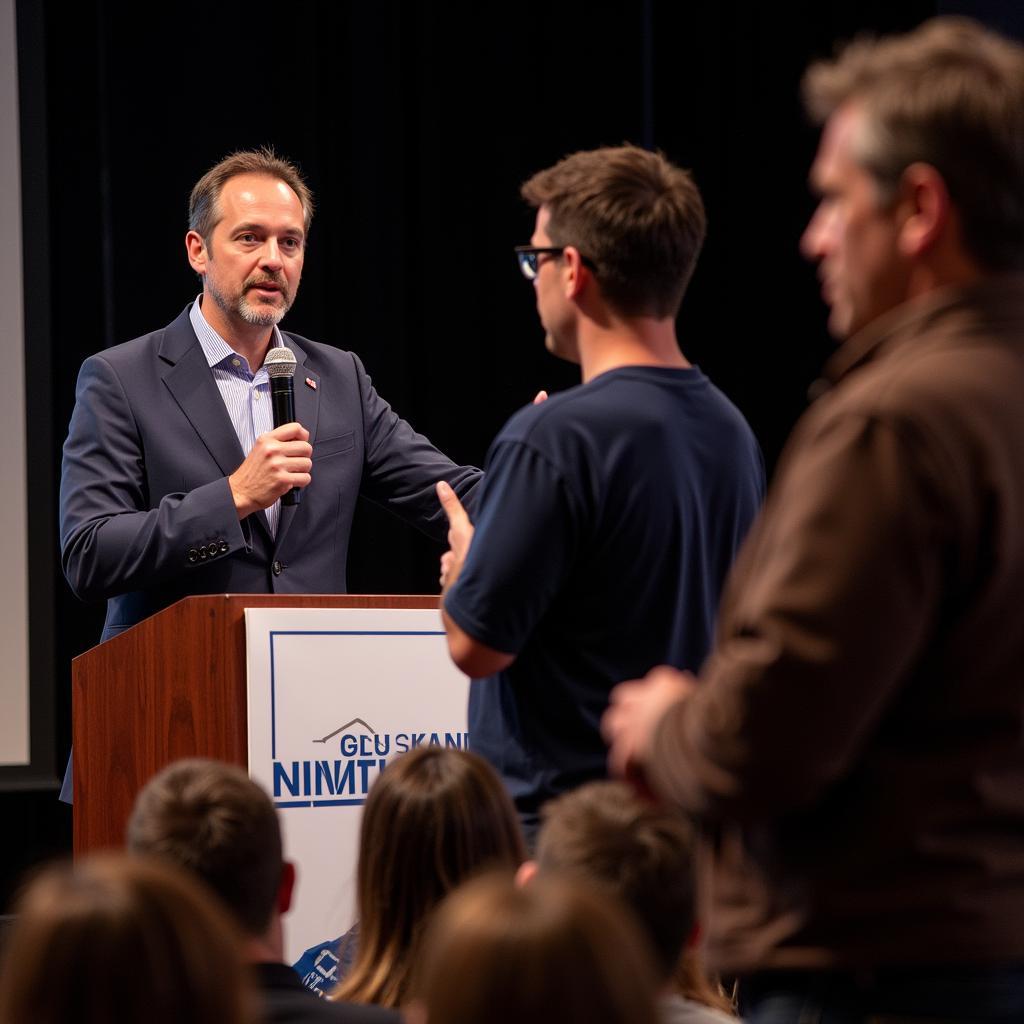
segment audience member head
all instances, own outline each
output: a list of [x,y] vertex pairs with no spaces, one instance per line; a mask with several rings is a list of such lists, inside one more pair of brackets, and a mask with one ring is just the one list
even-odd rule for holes
[[1024,269],[1024,48],[965,18],[945,17],[930,20],[910,33],[878,40],[860,39],[847,46],[836,59],[812,64],[803,80],[807,110],[825,126],[810,181],[823,198],[802,239],[805,255],[819,262],[825,300],[831,305],[830,329],[838,337],[846,337],[901,303],[946,286],[968,284],[987,273]]
[[723,1010],[731,1009],[731,1002],[705,976],[695,952],[686,950],[696,931],[694,831],[686,819],[640,798],[630,786],[618,781],[591,782],[544,805],[535,865],[524,865],[520,879],[555,874],[579,878],[613,895],[632,911],[653,944],[660,980],[683,995]]
[[509,878],[490,876],[472,881],[449,898],[435,917],[426,936],[413,987],[414,1000],[409,1017],[430,1024],[613,1024],[654,1024],[657,982],[647,942],[630,915],[614,900],[575,879],[552,876],[535,879],[529,886],[517,888]]
[[303,211],[305,231],[308,236],[314,210],[313,195],[295,163],[277,155],[271,147],[263,147],[257,150],[236,152],[226,157],[208,170],[193,187],[189,203],[189,229],[198,233],[209,246],[214,228],[221,218],[220,197],[225,184],[234,177],[253,174],[283,181],[297,195]]
[[592,782],[547,803],[542,811],[542,823],[538,839],[536,862],[540,872],[575,876],[610,892],[635,912],[653,942],[662,977],[670,976],[696,923],[692,828],[683,818],[640,799],[624,782]]
[[167,864],[109,854],[48,868],[25,890],[0,972],[0,1023],[8,1024],[107,1024],[113,1020],[130,1024],[241,1024],[252,1020],[253,997],[234,928],[220,908],[212,904],[198,884]]
[[906,168],[918,162],[932,166],[941,175],[960,214],[966,244],[980,264],[991,270],[1024,268],[1024,48],[964,17],[939,17],[928,21],[910,33],[878,40],[862,38],[848,45],[836,59],[812,64],[804,78],[805,101],[810,112],[821,124],[844,105],[855,101],[865,113],[857,143],[859,161],[875,178],[881,202],[895,197]]
[[521,188],[524,199],[539,212],[538,227],[546,232],[545,246],[573,246],[593,272],[607,305],[623,316],[663,319],[676,316],[705,237],[706,221],[701,196],[689,173],[669,163],[663,156],[630,145],[575,153],[530,178]]
[[293,868],[283,862],[281,834],[275,808],[266,793],[239,767],[211,760],[191,759],[175,762],[153,777],[138,794],[127,828],[127,846],[132,852],[150,855],[175,864],[193,873],[220,897],[249,937],[263,936],[279,914],[288,909],[294,878]]
[[414,956],[429,914],[445,895],[473,875],[489,869],[504,869],[510,878],[526,856],[514,809],[499,779],[487,763],[470,752],[424,745],[392,761],[374,783],[366,801],[361,825],[357,889],[359,920],[359,946],[352,969],[331,998],[397,1007],[405,1003]]

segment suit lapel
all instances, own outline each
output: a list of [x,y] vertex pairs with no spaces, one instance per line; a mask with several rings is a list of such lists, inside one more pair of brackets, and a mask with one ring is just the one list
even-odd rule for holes
[[[169,365],[163,377],[164,383],[222,472],[227,476],[237,469],[244,457],[237,435],[204,354],[189,321],[189,307],[165,332],[159,351],[160,357]],[[270,534],[265,513],[261,512],[252,516],[269,538]]]

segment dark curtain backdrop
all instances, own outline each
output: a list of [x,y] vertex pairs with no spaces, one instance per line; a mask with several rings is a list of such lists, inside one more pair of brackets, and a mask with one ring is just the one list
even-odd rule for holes
[[[26,222],[38,275],[26,283],[28,314],[52,367],[52,379],[32,383],[54,444],[32,456],[42,464],[34,520],[51,559],[56,546],[55,487],[78,366],[86,355],[169,323],[200,288],[183,254],[188,193],[203,170],[230,151],[269,143],[302,166],[318,199],[300,296],[285,323],[291,330],[359,352],[382,395],[454,459],[482,465],[489,442],[507,417],[537,391],[572,386],[578,372],[545,354],[529,287],[518,274],[510,248],[530,237],[533,217],[517,196],[528,175],[577,149],[629,141],[658,148],[694,172],[709,209],[709,238],[678,324],[684,350],[731,396],[752,422],[770,466],[805,402],[806,389],[831,349],[813,271],[797,255],[799,234],[811,208],[804,181],[817,137],[800,112],[797,83],[807,62],[858,31],[907,29],[946,5],[920,2],[774,5],[646,0],[617,4],[378,2],[179,2],[168,4],[18,0],[23,105],[39,144],[24,170],[39,197]],[[350,554],[350,589],[355,592],[436,592],[437,548],[371,507],[360,512]],[[59,758],[66,753],[70,733],[69,661],[98,638],[103,609],[78,604],[55,571],[48,582],[55,649]],[[4,794],[5,816],[25,839],[4,853],[4,892],[24,865],[70,842],[70,817],[49,794]],[[1013,4],[959,4],[998,23],[1015,14]]]

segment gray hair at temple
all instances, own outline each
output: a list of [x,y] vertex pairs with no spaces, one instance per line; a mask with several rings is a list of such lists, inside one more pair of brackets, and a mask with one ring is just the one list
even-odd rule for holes
[[938,17],[906,34],[879,39],[859,38],[844,48],[835,59],[812,64],[803,80],[804,101],[810,115],[821,124],[839,107],[853,101],[865,110],[865,126],[858,143],[860,164],[877,179],[880,202],[887,203],[895,198],[904,170],[913,163],[928,163],[942,176],[962,223],[965,248],[980,266],[992,272],[1024,268],[1024,47],[962,17]]

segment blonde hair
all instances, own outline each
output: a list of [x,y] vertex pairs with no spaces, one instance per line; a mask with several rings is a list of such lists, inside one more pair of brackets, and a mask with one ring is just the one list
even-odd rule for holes
[[511,877],[526,855],[512,802],[492,768],[475,753],[426,745],[401,756],[388,765],[371,788],[362,817],[357,882],[359,944],[352,969],[331,994],[332,999],[397,1007],[406,1001],[413,962],[429,915],[445,895],[471,876],[488,869],[504,868]]

